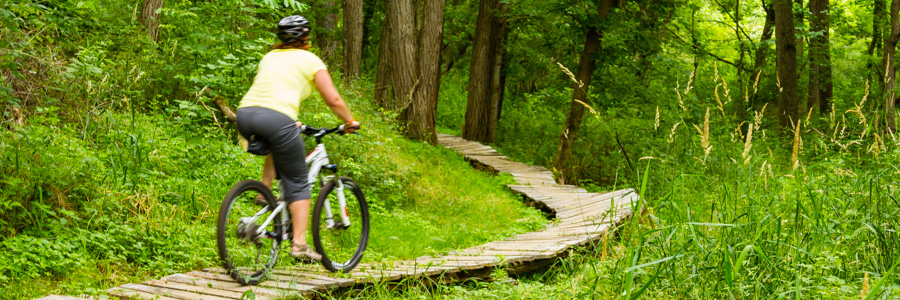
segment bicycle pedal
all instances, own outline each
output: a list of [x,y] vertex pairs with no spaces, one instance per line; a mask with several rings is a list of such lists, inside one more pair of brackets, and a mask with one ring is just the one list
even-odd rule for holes
[[[256,198],[255,199],[255,204],[259,206],[263,206],[263,207],[268,205],[268,203],[264,197],[258,197]],[[280,201],[282,201],[282,199],[276,199],[276,203]]]

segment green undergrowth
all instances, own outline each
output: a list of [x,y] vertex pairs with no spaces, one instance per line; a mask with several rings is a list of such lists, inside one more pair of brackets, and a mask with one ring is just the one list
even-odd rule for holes
[[[0,276],[2,298],[27,298],[49,294],[98,294],[105,288],[218,264],[215,249],[215,223],[222,197],[234,182],[259,177],[262,159],[246,153],[235,144],[236,136],[230,125],[215,126],[212,115],[197,101],[184,100],[179,108],[152,114],[93,110],[78,122],[62,122],[53,118],[53,111],[32,116],[27,125],[0,132]],[[364,189],[372,214],[372,231],[365,259],[370,262],[411,258],[466,247],[541,228],[546,221],[538,211],[526,207],[503,186],[513,181],[510,176],[492,176],[474,170],[452,150],[404,139],[382,113],[369,108],[365,95],[355,92],[363,87],[341,88],[363,128],[360,134],[326,139],[332,161],[341,167],[341,173],[354,178]],[[306,101],[301,121],[314,126],[332,126],[339,122],[317,98]],[[282,264],[292,264],[292,260],[284,259]]]
[[[850,95],[844,98],[829,115],[812,115],[802,121],[799,132],[780,129],[771,105],[747,109],[745,123],[736,115],[726,115],[710,104],[715,98],[690,99],[682,108],[674,98],[656,114],[652,106],[606,104],[607,93],[586,114],[572,164],[583,178],[578,184],[598,192],[634,187],[645,199],[646,216],[617,228],[604,253],[603,246],[577,250],[548,269],[517,278],[496,275],[491,282],[473,281],[447,286],[430,286],[420,282],[400,291],[376,285],[351,298],[456,299],[826,299],[857,299],[864,294],[871,299],[897,299],[900,291],[900,139],[870,120],[877,112],[855,113],[850,99],[864,99],[863,88],[845,90]],[[505,103],[495,148],[512,159],[551,167],[562,119],[568,106],[554,104],[570,98],[571,91],[544,91]],[[462,114],[444,111],[438,119],[445,132],[456,132],[461,128]],[[446,108],[463,107],[465,98],[453,97],[439,104]],[[445,86],[463,86],[452,74],[444,79]],[[692,93],[715,91],[699,88]]]
[[794,172],[785,171],[759,176],[761,163],[709,166],[673,163],[659,160],[643,163],[641,167],[649,170],[643,194],[649,207],[646,216],[617,228],[605,251],[601,241],[594,247],[576,249],[547,269],[512,279],[498,269],[489,281],[471,280],[455,285],[432,285],[416,282],[400,290],[385,286],[369,287],[360,293],[340,296],[356,299],[712,299],[857,299],[864,294],[871,299],[896,299],[900,294],[900,236],[897,232],[900,218],[900,170],[895,163],[898,153],[892,153],[890,159],[876,159],[860,164],[852,158],[832,157]]

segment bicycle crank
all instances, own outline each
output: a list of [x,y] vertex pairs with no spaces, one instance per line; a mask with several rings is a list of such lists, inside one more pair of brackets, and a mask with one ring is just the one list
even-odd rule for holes
[[255,244],[259,243],[260,238],[265,235],[257,233],[260,228],[258,224],[246,222],[248,221],[244,218],[242,218],[239,223],[237,227],[236,234],[237,238],[244,242]]

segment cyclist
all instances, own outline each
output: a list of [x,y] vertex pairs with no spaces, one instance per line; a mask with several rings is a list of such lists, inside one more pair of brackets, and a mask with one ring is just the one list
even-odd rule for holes
[[293,221],[293,240],[290,255],[294,257],[306,257],[316,261],[321,260],[321,256],[306,243],[306,234],[311,200],[310,189],[305,162],[305,146],[299,128],[301,124],[297,119],[301,102],[309,97],[314,87],[320,93],[331,110],[346,123],[345,132],[352,132],[359,128],[359,122],[355,121],[337,90],[323,61],[313,53],[307,51],[310,47],[309,41],[310,25],[305,17],[293,15],[282,19],[278,24],[277,37],[282,41],[261,59],[252,85],[241,101],[237,111],[237,124],[239,133],[251,143],[247,151],[259,155],[267,155],[264,164],[262,182],[270,188],[276,172],[282,182],[282,197],[287,202]]

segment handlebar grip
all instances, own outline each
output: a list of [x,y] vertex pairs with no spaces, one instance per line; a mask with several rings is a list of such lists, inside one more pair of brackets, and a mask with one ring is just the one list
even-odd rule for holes
[[338,127],[338,130],[344,132],[347,130],[345,129],[350,129],[359,130],[361,126],[359,125],[351,127],[347,127],[347,124],[343,124]]

